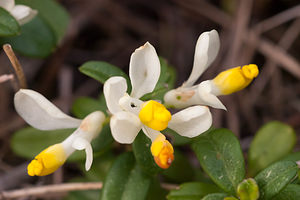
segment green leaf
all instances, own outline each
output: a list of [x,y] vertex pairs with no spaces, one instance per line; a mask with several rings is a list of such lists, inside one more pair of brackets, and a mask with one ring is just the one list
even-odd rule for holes
[[132,147],[133,145],[133,151],[138,165],[147,173],[151,175],[159,172],[163,170],[162,169],[158,167],[154,160],[150,150],[151,144],[152,144],[150,139],[144,135],[143,131],[140,131],[134,141]]
[[107,109],[105,101],[96,100],[88,97],[78,97],[74,102],[71,109],[73,114],[77,117],[82,119],[89,114],[95,111],[99,110],[105,113]]
[[132,87],[131,86],[131,84],[129,80],[129,77],[119,68],[106,62],[100,61],[90,61],[85,63],[78,69],[82,72],[82,73],[104,84],[106,80],[113,76],[121,76],[125,78],[126,79],[128,88]]
[[12,16],[4,9],[0,7],[0,37],[13,36],[14,36],[20,33],[20,27],[18,23],[13,16]]
[[299,200],[300,198],[300,185],[294,184],[290,184],[286,186],[287,187],[283,189],[279,194],[275,196],[272,200]]
[[146,199],[147,193],[151,182],[151,178],[142,172],[138,165],[135,165],[134,157],[132,153],[124,153],[116,160],[108,173],[104,183],[101,196],[101,200],[141,200]]
[[273,163],[281,159],[292,151],[296,141],[295,131],[289,126],[280,122],[275,121],[268,123],[258,130],[250,146],[249,153],[249,176],[254,176],[258,172]]
[[198,200],[207,195],[207,194],[221,192],[221,190],[216,186],[212,184],[203,183],[199,182],[191,182],[189,183],[185,183],[181,185],[180,186],[178,190],[171,190],[167,197],[168,200]]
[[222,193],[212,193],[214,194],[209,194],[207,195],[203,198],[200,200],[224,200],[225,197],[226,199],[227,195],[228,194]]
[[195,173],[194,170],[189,161],[184,154],[182,154],[179,150],[175,149],[174,155],[175,159],[174,160],[169,168],[163,171],[163,175],[173,182],[180,183],[189,181],[193,181],[195,177]]
[[[28,128],[21,129],[14,133],[14,134],[11,141],[11,145],[12,149],[16,154],[20,156],[28,159],[32,159],[43,150],[50,146],[61,142],[71,134],[74,130],[75,129],[68,129],[48,131],[44,131],[38,130],[30,127],[26,127]],[[77,151],[66,161],[76,161],[81,160],[85,158],[85,154],[84,151]]]
[[55,38],[55,37],[52,31],[48,25],[38,16],[36,16],[35,18],[28,23],[24,24],[21,28],[21,35],[15,37],[11,37],[1,38],[0,42],[3,44],[6,43],[10,43],[13,48],[13,49],[26,56],[34,57],[43,58],[47,56],[54,50],[56,45]]
[[237,194],[240,200],[257,200],[259,197],[259,189],[257,184],[255,180],[251,178],[250,178],[242,181],[238,186],[237,190]]
[[110,147],[111,147],[114,141],[113,136],[112,138],[110,127],[108,123],[107,125],[103,126],[102,130],[99,135],[99,136],[92,141],[93,151],[94,149],[94,154],[102,153]]
[[192,145],[193,150],[194,150],[201,165],[205,171],[211,178],[215,183],[225,191],[229,193],[234,194],[239,183],[244,179],[245,175],[245,169],[243,156],[239,142],[235,135],[230,131],[226,129],[215,129],[199,136],[196,140]]
[[161,58],[160,57],[161,71],[160,76],[155,88],[151,93],[145,95],[140,99],[145,100],[153,99],[163,101],[164,94],[169,90],[173,88],[174,88],[174,86],[176,78],[176,73],[174,68],[170,66],[169,65],[165,59]]
[[147,198],[145,199],[150,200],[166,200],[166,195],[167,197],[168,192],[167,190],[162,188],[160,182],[158,178],[160,177],[153,177],[152,181],[149,188]]
[[170,138],[170,142],[171,140],[172,145],[177,146],[185,145],[190,143],[194,140],[191,138],[185,137],[178,134],[178,133],[171,129],[168,128],[164,130],[163,129],[162,133],[169,136]]
[[292,153],[286,156],[281,160],[284,161],[282,160],[286,161],[292,161],[296,162],[300,160],[300,152],[295,152],[293,153]]
[[255,177],[255,179],[259,187],[260,193],[260,200],[268,200],[270,199],[277,194],[288,184],[296,177],[298,171],[298,167],[297,164],[291,161],[283,161],[275,163],[262,171]]
[[59,4],[56,1],[52,0],[16,0],[17,5],[18,4],[23,4],[28,6],[34,9],[38,10],[38,14],[49,26],[53,32],[55,36],[56,41],[56,45],[60,41],[65,34],[69,21],[69,16],[66,10]]

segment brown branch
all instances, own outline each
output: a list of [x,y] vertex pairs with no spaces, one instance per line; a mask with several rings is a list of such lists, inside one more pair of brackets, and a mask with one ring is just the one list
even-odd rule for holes
[[26,79],[24,74],[23,69],[16,56],[13,51],[11,46],[8,44],[4,44],[3,47],[3,49],[8,57],[14,69],[18,79],[19,80],[20,88],[27,88]]
[[[55,194],[60,193],[73,191],[88,190],[97,190],[102,189],[104,183],[100,182],[87,182],[85,183],[68,183],[58,184],[43,186],[27,188],[0,192],[0,200],[13,199],[23,197],[33,196],[50,195],[51,193]],[[166,183],[161,183],[161,187],[168,190],[179,189],[178,185]]]
[[59,193],[72,191],[87,190],[96,190],[101,189],[103,184],[100,182],[90,182],[86,183],[68,183],[51,185],[35,187],[20,189],[8,191],[4,191],[0,193],[0,200],[9,199],[13,199],[27,196],[38,196],[47,194],[52,193]]

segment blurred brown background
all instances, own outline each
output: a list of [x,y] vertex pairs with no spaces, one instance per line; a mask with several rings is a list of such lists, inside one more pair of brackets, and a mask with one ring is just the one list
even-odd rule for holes
[[[37,90],[56,103],[59,107],[68,112],[73,100],[79,96],[91,96],[96,97],[101,91],[102,85],[80,73],[77,68],[86,61],[95,60],[106,61],[118,66],[128,72],[129,59],[132,52],[147,41],[154,45],[159,55],[167,59],[169,63],[177,69],[177,86],[181,85],[183,81],[187,79],[191,71],[196,40],[202,32],[215,29],[219,32],[221,39],[221,49],[215,62],[204,74],[199,81],[211,79],[224,69],[251,63],[258,64],[260,71],[260,75],[248,88],[236,94],[221,98],[227,108],[227,112],[213,109],[214,126],[229,128],[241,138],[242,146],[246,149],[251,138],[261,125],[271,120],[279,120],[289,124],[299,133],[300,127],[300,62],[300,36],[300,5],[298,0],[280,0],[276,1],[266,0],[242,0],[238,1],[230,0],[215,1],[193,0],[151,0],[60,0],[59,2],[68,10],[71,16],[71,22],[65,37],[55,52],[45,60],[40,60],[18,56],[24,68],[28,82],[29,88]],[[14,112],[13,103],[14,86],[9,81],[0,84],[0,188],[11,188],[21,183],[24,166],[19,164],[23,162],[12,153],[9,147],[10,135],[19,128],[25,126],[25,122]],[[0,57],[0,75],[12,73],[12,69],[5,54],[1,50]],[[9,177],[16,176],[16,180],[12,184],[5,182],[7,173],[12,172]]]

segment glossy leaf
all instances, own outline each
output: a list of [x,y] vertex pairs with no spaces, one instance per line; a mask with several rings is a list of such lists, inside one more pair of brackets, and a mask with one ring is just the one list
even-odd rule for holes
[[140,131],[134,141],[132,147],[133,147],[133,151],[136,159],[137,164],[147,173],[151,175],[159,172],[163,170],[162,169],[158,167],[154,160],[150,150],[151,144],[152,144],[150,139],[146,137],[142,130]]
[[47,56],[54,50],[56,45],[55,36],[49,26],[37,15],[33,20],[21,26],[21,33],[19,36],[2,38],[0,41],[2,44],[7,43],[11,44],[12,48],[22,54],[26,56],[34,57],[43,58]]
[[107,109],[105,102],[105,100],[103,101],[98,100],[87,97],[78,97],[74,102],[71,109],[73,114],[77,117],[82,119],[89,114],[97,110],[99,110],[105,113]]
[[292,151],[296,141],[295,131],[289,126],[280,122],[275,121],[267,124],[260,128],[256,134],[250,146],[249,153],[249,176],[254,176],[258,172],[273,163],[281,159]]
[[171,141],[172,145],[177,146],[185,145],[191,143],[193,140],[193,138],[190,138],[179,135],[179,134],[171,129],[167,128],[168,129],[162,130],[163,134],[168,135],[170,139],[170,143]]
[[185,183],[181,185],[180,185],[178,190],[171,190],[167,197],[168,200],[198,200],[202,198],[208,194],[213,193],[221,192],[221,190],[216,186],[212,184],[197,182],[191,182],[189,183]]
[[197,139],[192,145],[193,150],[194,150],[201,165],[205,171],[211,178],[215,183],[225,191],[229,193],[234,194],[239,183],[244,179],[245,175],[245,168],[243,156],[239,142],[235,135],[230,131],[226,129],[216,129],[200,135]]
[[298,167],[297,164],[291,161],[283,161],[275,163],[262,171],[255,177],[255,179],[259,187],[260,193],[260,200],[268,200],[270,199],[277,194],[288,184],[296,177],[298,171]]
[[296,162],[300,160],[300,152],[295,152],[290,154],[289,154],[282,159],[282,160],[287,161],[292,161]]
[[223,193],[212,193],[214,194],[209,194],[207,195],[203,198],[200,200],[224,200],[225,197],[227,197],[227,194]]
[[69,21],[69,16],[67,12],[57,1],[53,0],[16,0],[16,3],[26,5],[34,9],[38,10],[38,14],[49,26],[53,32],[55,36],[56,42],[56,44],[60,41],[65,34]]
[[18,23],[13,16],[12,16],[4,9],[0,7],[0,37],[14,36],[20,33],[20,27]]
[[288,185],[277,195],[273,198],[271,199],[274,200],[299,200],[300,198],[300,185],[296,184],[290,184]]
[[104,82],[108,79],[113,76],[121,76],[125,78],[126,79],[128,88],[130,88],[130,84],[129,77],[119,68],[106,62],[98,61],[91,61],[84,63],[79,69],[82,73],[104,84]]
[[151,178],[143,173],[139,167],[135,162],[134,157],[132,153],[125,153],[120,156],[117,159],[113,164],[111,168],[106,177],[101,194],[101,200],[141,200],[146,199],[147,193],[151,182]]

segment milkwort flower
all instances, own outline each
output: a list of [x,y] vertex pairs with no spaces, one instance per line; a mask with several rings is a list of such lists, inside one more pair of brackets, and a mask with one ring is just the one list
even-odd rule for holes
[[188,137],[194,137],[200,134],[210,128],[212,121],[211,115],[208,108],[204,106],[196,106],[190,107],[177,113],[172,116],[170,112],[159,102],[152,100],[144,102],[140,99],[142,96],[153,91],[156,85],[160,75],[160,64],[159,59],[153,46],[148,42],[133,52],[130,59],[129,73],[132,89],[130,96],[127,92],[127,87],[126,80],[122,77],[117,76],[109,78],[105,83],[103,91],[108,109],[112,115],[110,122],[110,126],[112,135],[117,142],[125,144],[129,144],[133,142],[135,138],[141,129],[152,141],[151,151],[157,164],[162,168],[168,168],[174,158],[172,145],[167,141],[165,136],[160,131],[168,127],[174,130],[180,135]]
[[187,81],[183,83],[181,87],[168,91],[164,97],[165,104],[177,108],[185,108],[194,105],[207,105],[215,108],[227,110],[226,109],[222,102],[216,97],[222,95],[227,95],[243,89],[249,85],[254,78],[258,76],[259,71],[257,66],[253,64],[246,65],[241,67],[232,68],[222,72],[213,79],[204,81],[197,85],[194,84],[204,71],[207,69],[217,56],[220,46],[219,34],[214,30],[211,31],[202,33],[199,37],[195,49],[193,68],[191,73]]
[[90,169],[93,159],[93,151],[90,143],[100,132],[106,116],[101,111],[96,111],[90,114],[82,120],[73,118],[65,114],[43,96],[39,93],[28,89],[21,89],[15,94],[14,101],[16,110],[23,119],[29,124],[35,128],[42,130],[51,130],[69,128],[77,128],[73,133],[62,142],[48,147],[35,157],[27,167],[29,176],[44,176],[52,173],[58,169],[75,150],[85,150],[86,154],[86,161],[85,166],[86,170]]

